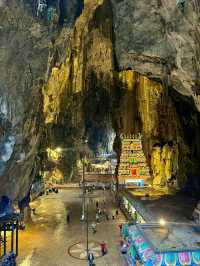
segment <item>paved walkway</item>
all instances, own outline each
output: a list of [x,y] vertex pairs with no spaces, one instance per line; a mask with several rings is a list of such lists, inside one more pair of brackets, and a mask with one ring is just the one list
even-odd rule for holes
[[[87,265],[86,261],[72,258],[68,253],[68,249],[71,245],[80,241],[86,242],[86,225],[80,222],[81,211],[82,193],[79,189],[70,189],[61,191],[57,194],[51,194],[47,196],[40,197],[34,204],[36,208],[36,215],[32,215],[32,222],[28,224],[25,231],[20,231],[20,247],[18,261],[18,266],[78,266]],[[89,232],[89,241],[94,242],[99,242],[104,241],[108,243],[108,253],[106,256],[98,258],[95,262],[97,266],[123,266],[124,262],[119,251],[119,231],[118,224],[125,221],[121,212],[116,220],[103,221],[97,225],[97,232],[94,236],[90,229]],[[112,195],[108,192],[98,191],[91,195],[92,197],[89,201],[89,221],[94,221],[95,217],[95,201],[103,202],[104,199],[106,203],[106,208],[110,213],[110,215],[116,211]],[[66,213],[70,210],[72,214],[71,221],[69,225],[66,222]]]

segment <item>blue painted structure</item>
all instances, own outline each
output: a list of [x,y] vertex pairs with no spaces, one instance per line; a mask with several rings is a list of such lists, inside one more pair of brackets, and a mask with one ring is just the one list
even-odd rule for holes
[[122,233],[128,244],[128,250],[126,258],[128,266],[136,266],[136,257],[138,256],[142,265],[147,266],[195,266],[200,265],[200,249],[189,250],[173,251],[175,252],[169,251],[158,252],[153,249],[151,245],[145,237],[141,232],[136,225],[134,226],[129,226],[129,234],[127,237],[127,229],[122,229]]

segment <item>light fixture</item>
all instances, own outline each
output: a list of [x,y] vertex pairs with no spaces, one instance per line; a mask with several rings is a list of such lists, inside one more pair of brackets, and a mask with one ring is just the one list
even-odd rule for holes
[[160,223],[161,226],[165,226],[166,225],[166,221],[164,219],[160,219],[159,223]]
[[61,153],[62,152],[62,148],[61,147],[57,147],[56,150],[56,152]]
[[60,147],[58,147],[54,149],[50,148],[47,148],[47,153],[48,159],[52,160],[57,162],[58,161],[60,160],[62,155],[63,149]]

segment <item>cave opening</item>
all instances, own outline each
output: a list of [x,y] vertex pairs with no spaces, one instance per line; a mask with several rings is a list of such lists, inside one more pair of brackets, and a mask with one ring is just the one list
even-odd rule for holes
[[[85,127],[85,134],[88,139],[88,144],[92,151],[96,154],[108,154],[113,152],[113,144],[115,136],[115,132],[113,128],[112,119],[112,100],[111,96],[109,92],[101,83],[99,84],[93,81],[92,82],[92,88],[88,89],[85,95],[82,108],[83,108],[83,116]],[[96,78],[93,79],[96,80]]]

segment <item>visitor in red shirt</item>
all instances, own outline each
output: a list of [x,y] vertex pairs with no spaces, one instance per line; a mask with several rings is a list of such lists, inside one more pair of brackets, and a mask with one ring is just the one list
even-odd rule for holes
[[105,242],[104,241],[100,244],[102,255],[103,257],[107,252],[107,247]]

